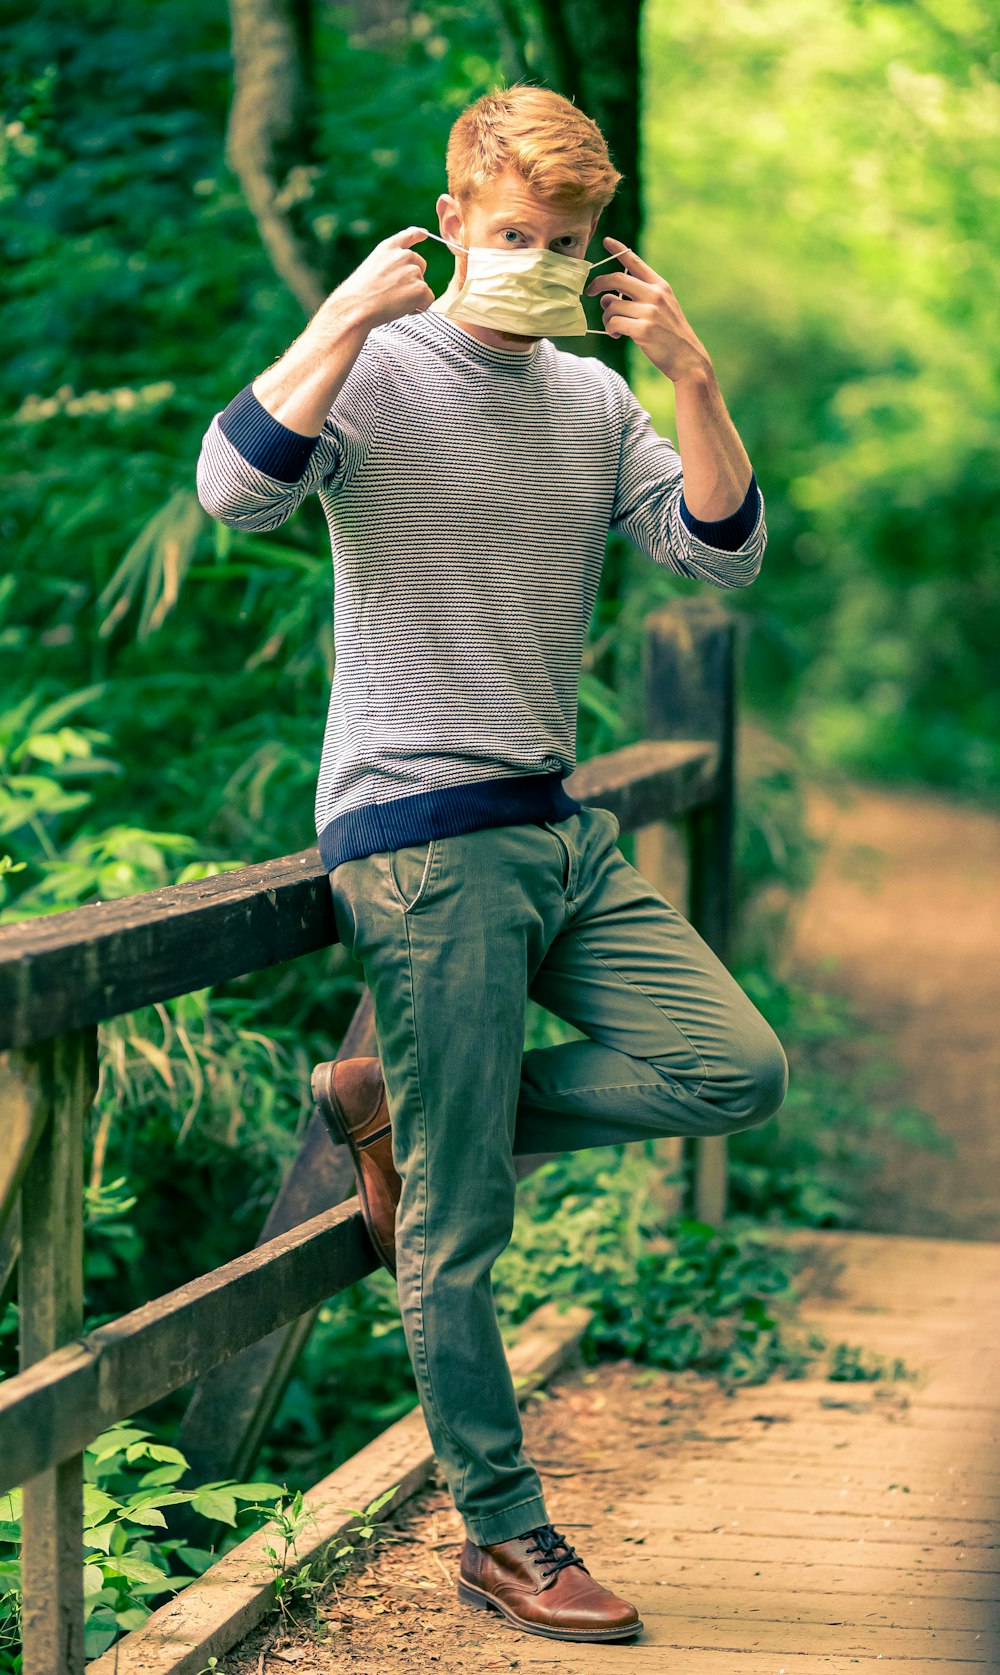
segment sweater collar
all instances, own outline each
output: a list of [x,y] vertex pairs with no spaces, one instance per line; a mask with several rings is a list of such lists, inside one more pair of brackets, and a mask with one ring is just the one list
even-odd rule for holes
[[428,308],[410,318],[423,318],[432,322],[432,328],[444,333],[458,346],[465,350],[471,358],[484,364],[516,368],[522,364],[529,366],[536,364],[545,339],[541,338],[529,350],[503,349],[484,343],[451,317],[434,308]]

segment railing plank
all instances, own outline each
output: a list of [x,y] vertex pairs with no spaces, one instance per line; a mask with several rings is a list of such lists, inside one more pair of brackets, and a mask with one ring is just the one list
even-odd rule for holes
[[[45,1120],[21,1191],[21,1251],[19,1275],[21,1369],[44,1366],[54,1352],[82,1329],[83,1319],[83,1133],[97,1084],[97,1031],[88,1028],[11,1057],[10,1074],[19,1074],[30,1102],[45,1113]],[[82,1458],[68,1448],[59,1463],[36,1474],[25,1472],[22,1524],[23,1675],[78,1675],[83,1669],[82,1515]],[[32,1375],[27,1369],[9,1383],[11,1388]]]
[[0,1466],[0,1493],[82,1448],[106,1426],[151,1404],[370,1272],[376,1264],[354,1196],[323,1215],[63,1347],[0,1386],[0,1423],[5,1441]]
[[[22,1046],[318,950],[338,941],[327,877],[315,846],[280,859],[112,901],[90,905],[0,927],[0,1048]],[[640,742],[583,763],[564,781],[570,794],[614,811],[624,832],[656,818],[680,814],[713,796],[717,754],[711,740]]]
[[[81,1449],[111,1423],[134,1414],[303,1314],[374,1270],[376,1261],[355,1196],[262,1246],[56,1351],[0,1386],[0,1424],[5,1442],[0,1462],[0,1494]],[[556,1154],[519,1155],[514,1162],[519,1180]]]

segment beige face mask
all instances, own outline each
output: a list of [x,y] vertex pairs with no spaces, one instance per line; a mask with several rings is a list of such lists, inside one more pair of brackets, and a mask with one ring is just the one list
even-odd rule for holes
[[455,297],[437,311],[464,322],[513,333],[535,336],[612,335],[606,331],[589,327],[580,298],[591,269],[618,257],[614,253],[595,263],[542,248],[467,247],[429,232],[429,236],[468,255],[466,280]]

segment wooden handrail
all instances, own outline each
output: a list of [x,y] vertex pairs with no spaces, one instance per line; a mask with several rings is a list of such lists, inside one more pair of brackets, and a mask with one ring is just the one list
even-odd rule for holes
[[[255,1250],[91,1333],[82,1335],[82,1135],[97,1087],[98,1024],[103,1020],[325,948],[338,940],[328,879],[316,847],[200,880],[0,927],[0,1114],[7,1115],[7,1160],[0,1167],[0,1256],[9,1269],[20,1237],[21,1372],[0,1387],[0,1491],[25,1482],[23,1565],[24,1675],[82,1675],[81,1450],[101,1430],[193,1380],[203,1379],[189,1411],[196,1466],[206,1467],[205,1442],[229,1428],[236,1453],[252,1454],[317,1307],[377,1265],[355,1197],[342,1198],[347,1178],[315,1115]],[[736,621],[710,600],[686,597],[649,616],[643,653],[648,739],[582,762],[564,782],[571,796],[614,812],[624,833],[655,835],[665,822],[685,821],[689,841],[691,922],[725,960],[730,931]],[[725,1141],[710,1138],[697,1145],[697,1212],[721,1216],[725,1201]],[[365,990],[340,1052],[371,1051],[371,998]],[[234,1429],[229,1368],[246,1391],[251,1388]],[[546,1159],[516,1157],[519,1179]],[[681,1141],[670,1141],[672,1163],[679,1162]]]
[[[20,1047],[163,1000],[168,999],[316,951],[338,941],[328,883],[316,846],[284,857],[120,899],[88,905],[0,927],[0,1048]],[[643,741],[588,760],[563,782],[572,796],[607,807],[619,817],[623,832],[654,819],[677,818],[711,798],[715,785],[718,752],[711,741]]]

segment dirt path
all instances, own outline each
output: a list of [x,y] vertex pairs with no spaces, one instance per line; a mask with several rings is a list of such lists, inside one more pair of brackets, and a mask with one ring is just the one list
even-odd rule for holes
[[869,1189],[861,1226],[873,1230],[968,1239],[1000,1240],[1000,865],[1000,817],[934,794],[915,794],[869,785],[852,785],[834,794],[818,785],[808,792],[809,828],[829,843],[813,887],[796,905],[786,973],[851,997],[859,1013],[884,1035],[881,1056],[897,1059],[901,1072],[897,1098],[929,1112],[956,1144],[953,1158],[889,1140],[883,1174]]

